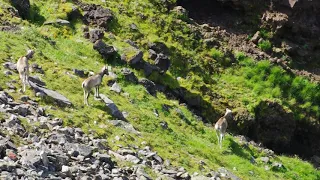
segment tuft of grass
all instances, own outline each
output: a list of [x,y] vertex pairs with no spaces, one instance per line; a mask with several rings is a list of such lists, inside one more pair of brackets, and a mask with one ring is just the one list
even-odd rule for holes
[[262,40],[262,41],[258,43],[258,47],[262,50],[265,51],[269,51],[272,47],[272,45],[270,41],[268,40]]

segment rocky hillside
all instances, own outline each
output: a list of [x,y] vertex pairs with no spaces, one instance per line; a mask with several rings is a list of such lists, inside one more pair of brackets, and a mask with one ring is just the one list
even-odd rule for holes
[[[318,4],[312,1],[281,1],[257,3],[251,0],[246,1],[138,0],[134,1],[112,0],[91,1],[85,0],[40,1],[0,0],[0,161],[1,179],[37,178],[44,179],[254,179],[319,179],[320,115],[320,88],[317,71],[318,43],[315,39],[318,29]],[[100,88],[100,98],[89,97],[89,106],[83,105],[83,91],[81,85],[84,79],[99,71],[106,63],[109,71]],[[21,84],[15,63],[29,49],[34,49],[35,55],[30,60],[30,82],[25,94],[21,90]],[[217,138],[212,126],[223,114],[226,107],[232,109],[234,117],[229,123],[228,133],[220,150],[217,144]],[[307,19],[309,13],[314,13],[314,19]]]

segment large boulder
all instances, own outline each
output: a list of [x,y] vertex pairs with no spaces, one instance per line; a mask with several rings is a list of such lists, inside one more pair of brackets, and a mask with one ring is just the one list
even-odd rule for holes
[[155,60],[155,65],[160,68],[160,73],[164,73],[169,69],[171,61],[170,63],[169,57],[161,53],[159,54],[158,54],[156,59]]
[[133,73],[130,69],[126,68],[122,68],[124,69],[121,69],[121,72],[123,76],[124,76],[126,80],[131,82],[136,83],[138,82],[138,78],[135,76],[134,71]]
[[11,4],[18,10],[19,14],[23,19],[27,19],[29,16],[30,5],[30,1],[28,0],[10,0]]
[[112,116],[121,120],[124,120],[125,119],[122,113],[118,108],[114,102],[105,95],[104,94],[100,94],[100,96],[102,100],[105,104],[106,106],[110,111]]
[[94,4],[90,4],[88,5],[83,5],[82,8],[84,11],[84,13],[83,18],[85,23],[100,27],[100,28],[107,29],[108,23],[110,23],[112,20],[114,18],[111,10],[107,8],[104,8],[100,6]]
[[279,152],[286,152],[289,146],[294,133],[296,127],[296,123],[294,119],[293,113],[291,111],[287,110],[277,102],[265,101],[261,101],[255,108],[255,113],[256,121],[254,133],[254,138],[258,141],[263,143],[267,147]]
[[228,123],[228,128],[229,128],[231,132],[238,134],[247,135],[251,129],[251,128],[255,128],[254,125],[255,121],[254,116],[250,114],[250,113],[247,109],[241,108],[239,108],[234,111],[233,112],[233,120],[229,122]]
[[112,46],[110,46],[106,44],[101,40],[98,40],[94,43],[93,48],[93,49],[99,52],[103,57],[103,58],[107,59],[114,55],[115,51],[114,47]]
[[89,37],[90,41],[94,43],[95,42],[98,40],[102,39],[104,36],[104,32],[102,30],[98,29],[92,29],[94,30],[90,30],[89,33]]
[[136,134],[140,134],[140,132],[135,129],[132,125],[132,124],[129,123],[121,120],[110,120],[109,122],[114,125],[114,126],[119,127],[123,129],[128,132]]
[[72,104],[66,97],[55,91],[41,87],[34,83],[30,81],[30,83],[29,81],[31,87],[36,93],[38,92],[42,93],[48,97],[52,99],[60,106],[71,106]]
[[169,48],[162,42],[150,42],[149,44],[148,42],[148,47],[153,50],[157,53],[164,53],[162,54],[168,55],[169,53]]
[[150,80],[145,78],[141,78],[140,80],[139,78],[139,84],[140,84],[146,88],[147,92],[148,92],[152,95],[155,96],[156,94],[157,89],[155,84],[154,82]]

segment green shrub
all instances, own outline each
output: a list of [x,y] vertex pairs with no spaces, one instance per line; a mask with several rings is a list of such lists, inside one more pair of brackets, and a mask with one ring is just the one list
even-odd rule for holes
[[272,45],[270,41],[268,40],[265,40],[261,41],[258,45],[259,48],[264,51],[269,51],[272,47]]
[[219,61],[223,59],[222,58],[224,57],[223,51],[222,53],[221,51],[214,48],[213,48],[209,51],[209,55],[214,59]]

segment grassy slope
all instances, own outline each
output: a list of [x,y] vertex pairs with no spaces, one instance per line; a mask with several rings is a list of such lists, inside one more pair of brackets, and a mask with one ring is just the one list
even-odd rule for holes
[[[19,56],[23,55],[27,47],[35,49],[37,53],[30,63],[35,62],[42,66],[45,71],[45,75],[37,74],[47,83],[47,87],[58,91],[70,99],[75,107],[62,109],[57,107],[53,110],[48,110],[51,114],[64,119],[65,125],[81,127],[87,131],[95,131],[96,135],[106,137],[114,150],[118,144],[139,144],[144,140],[163,157],[170,160],[174,165],[182,166],[192,172],[200,172],[199,161],[204,160],[206,164],[204,173],[222,166],[227,168],[237,175],[244,179],[316,179],[320,177],[320,173],[313,168],[310,164],[302,161],[295,157],[278,156],[271,161],[282,162],[286,169],[281,171],[273,170],[267,171],[263,169],[265,165],[259,162],[255,166],[250,163],[251,156],[258,158],[264,155],[251,146],[249,150],[242,147],[233,137],[228,135],[221,151],[216,145],[216,137],[214,131],[196,119],[192,113],[183,105],[179,105],[178,101],[168,99],[159,92],[156,97],[148,95],[142,86],[128,83],[119,75],[118,80],[124,92],[129,92],[130,98],[110,91],[106,84],[101,88],[100,92],[109,96],[118,106],[123,111],[129,112],[128,120],[142,133],[142,137],[127,133],[120,129],[108,124],[107,120],[112,118],[103,106],[102,102],[94,101],[92,97],[88,101],[94,105],[84,108],[82,100],[81,78],[67,75],[66,71],[71,73],[72,68],[77,68],[95,71],[105,63],[98,53],[92,50],[92,44],[82,37],[80,30],[81,22],[73,22],[73,28],[65,27],[39,26],[23,21],[26,27],[21,33],[0,32],[0,38],[6,40],[0,42],[0,62],[2,63],[8,60],[15,62]],[[165,79],[157,78],[169,85],[175,76],[191,77],[187,80],[182,80],[179,84],[197,92],[207,76],[200,77],[196,72],[187,74],[191,66],[179,58],[183,57],[194,57],[194,61],[200,59],[199,54],[200,50],[192,47],[201,44],[192,36],[188,36],[189,31],[183,21],[179,30],[175,29],[175,16],[171,14],[160,13],[151,3],[145,0],[125,1],[121,4],[116,1],[108,1],[104,4],[111,8],[115,13],[117,20],[112,29],[115,39],[104,38],[106,42],[115,46],[121,52],[125,52],[129,48],[122,40],[129,39],[136,40],[139,45],[146,52],[145,46],[148,41],[160,40],[165,42],[175,52],[172,56],[173,66]],[[206,85],[218,92],[226,99],[238,99],[241,103],[241,98],[248,88],[252,88],[249,84],[245,86],[235,78],[239,75],[230,68],[220,75],[212,74],[212,79],[217,80],[217,84]],[[54,19],[58,16],[51,13],[56,11],[61,12],[58,17],[64,18],[70,4],[59,4],[55,1],[43,1],[34,0],[33,2],[39,9],[40,15],[47,19]],[[1,72],[0,85],[6,87],[5,82],[15,79],[19,82],[17,74],[5,78]],[[252,106],[260,94],[254,92],[249,100],[243,100],[245,105]],[[129,23],[136,23],[139,28],[140,33],[130,32]],[[138,19],[135,13],[139,10],[148,16],[147,20]],[[163,130],[159,124],[162,121],[166,121],[169,126],[169,130]],[[118,74],[123,66],[113,65],[113,70]],[[241,81],[250,82],[243,72],[240,76]],[[168,112],[162,109],[163,103],[172,107]],[[54,106],[54,105],[39,99],[42,105]],[[158,110],[160,116],[156,117],[153,113],[154,108]],[[167,24],[160,29],[158,23],[162,21]],[[10,93],[17,99],[22,93]],[[122,140],[114,142],[114,136],[120,136]],[[51,45],[47,37],[56,42],[56,45]],[[29,89],[26,93],[37,100]],[[119,12],[119,6],[123,7],[127,12]],[[150,23],[150,18],[156,18],[156,23]],[[232,93],[225,90],[233,86]],[[231,85],[224,82],[234,79]],[[20,88],[20,83],[14,83],[15,87]],[[183,119],[177,109],[183,111]],[[142,76],[141,72],[134,71],[137,75]],[[33,16],[35,20],[39,20],[39,16]],[[19,19],[12,19],[19,24]],[[202,62],[196,62],[200,67]],[[97,124],[92,123],[97,120]],[[241,89],[240,93],[236,92]]]

